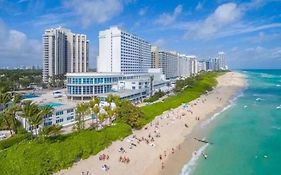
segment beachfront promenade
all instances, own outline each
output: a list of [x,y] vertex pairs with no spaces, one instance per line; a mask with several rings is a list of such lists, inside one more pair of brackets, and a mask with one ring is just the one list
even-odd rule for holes
[[[150,123],[148,124],[141,130],[134,131],[132,135],[126,138],[122,141],[116,141],[109,147],[98,154],[87,159],[76,162],[72,168],[58,172],[57,174],[71,175],[86,174],[109,174],[113,175],[130,174],[176,174],[180,172],[179,165],[181,163],[180,167],[185,163],[186,157],[180,160],[184,162],[177,162],[177,166],[173,166],[173,157],[178,156],[188,155],[190,160],[192,154],[203,144],[194,140],[188,148],[183,148],[185,137],[192,133],[193,129],[199,124],[217,112],[221,110],[230,103],[229,100],[233,98],[242,88],[246,86],[246,80],[243,74],[233,72],[229,72],[217,78],[218,84],[214,90],[189,103],[187,107],[181,106],[175,109],[168,111],[157,117]],[[180,154],[181,151],[188,151],[188,153]]]

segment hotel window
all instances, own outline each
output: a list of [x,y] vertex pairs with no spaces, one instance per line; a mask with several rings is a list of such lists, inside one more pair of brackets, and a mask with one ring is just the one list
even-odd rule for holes
[[103,82],[103,78],[95,78],[95,84],[102,84]]
[[44,122],[44,126],[48,126],[52,125],[52,121],[48,122]]
[[56,113],[57,117],[59,115],[63,115],[63,111],[57,111]]
[[74,119],[74,116],[71,116],[67,117],[67,120],[71,120]]
[[56,123],[60,123],[63,122],[63,118],[59,119],[58,120],[57,118]]
[[73,94],[81,94],[81,86],[76,87],[75,85],[73,88]]
[[69,109],[68,108],[67,113],[70,113],[74,111],[73,109]]

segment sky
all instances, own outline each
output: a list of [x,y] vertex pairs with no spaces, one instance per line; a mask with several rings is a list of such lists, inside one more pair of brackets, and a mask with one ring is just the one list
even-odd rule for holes
[[100,30],[104,30],[112,26],[119,26],[126,30],[139,36],[164,50],[175,51],[189,55],[196,55],[201,59],[205,59],[216,56],[219,51],[224,51],[226,54],[227,62],[230,68],[234,69],[257,68],[281,68],[281,0],[238,0],[234,1],[222,0],[44,0],[0,0],[0,67],[13,67],[23,65],[27,66],[38,65],[42,65],[42,35],[45,29],[58,27],[60,26],[71,29],[72,33],[85,33],[90,41],[90,68],[96,67],[96,57],[98,54],[98,34]]

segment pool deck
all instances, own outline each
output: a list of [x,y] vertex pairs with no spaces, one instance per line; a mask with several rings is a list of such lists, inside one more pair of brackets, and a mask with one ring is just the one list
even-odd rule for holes
[[53,92],[54,91],[46,91],[41,95],[38,97],[31,98],[25,100],[30,100],[40,105],[42,105],[50,103],[54,103],[63,104],[61,105],[52,107],[56,110],[56,111],[65,109],[72,108],[76,107],[77,103],[79,103],[79,101],[73,101],[69,99],[67,99],[66,93],[66,89],[62,89],[58,91],[61,91],[62,93],[62,97],[54,97]]

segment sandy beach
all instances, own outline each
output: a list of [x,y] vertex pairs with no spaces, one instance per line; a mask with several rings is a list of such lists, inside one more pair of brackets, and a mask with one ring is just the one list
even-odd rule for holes
[[[201,137],[200,132],[194,129],[201,123],[205,121],[221,110],[230,103],[230,101],[240,90],[246,86],[246,80],[244,75],[234,72],[230,72],[218,77],[218,86],[212,91],[191,102],[185,106],[181,106],[175,109],[168,111],[157,117],[149,124],[145,126],[142,130],[134,131],[132,135],[126,138],[122,141],[115,141],[112,145],[95,156],[92,156],[85,160],[82,160],[74,164],[71,168],[59,172],[56,174],[73,175],[86,174],[90,175],[99,174],[99,175],[106,174],[116,175],[131,174],[149,175],[166,174],[179,174],[182,167],[203,144],[193,139],[193,137]],[[102,166],[106,164],[106,168]],[[108,170],[104,170],[108,167]]]

